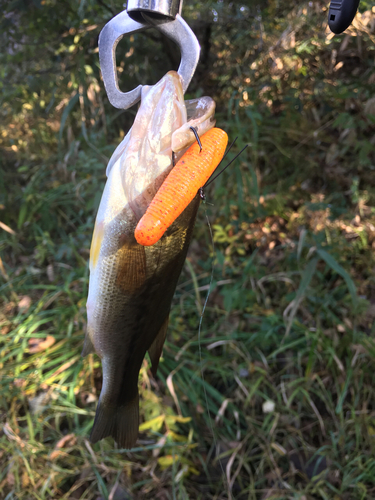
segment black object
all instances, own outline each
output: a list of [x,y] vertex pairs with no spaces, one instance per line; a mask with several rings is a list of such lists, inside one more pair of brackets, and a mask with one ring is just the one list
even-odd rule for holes
[[339,34],[346,30],[352,22],[356,14],[359,4],[359,0],[331,0],[328,16],[328,23],[329,27],[334,34]]

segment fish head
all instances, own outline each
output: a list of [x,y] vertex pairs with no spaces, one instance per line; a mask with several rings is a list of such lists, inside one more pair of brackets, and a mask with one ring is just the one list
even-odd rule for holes
[[123,187],[125,195],[137,219],[143,215],[163,181],[172,168],[172,134],[187,122],[187,114],[180,76],[175,71],[169,71],[156,85],[149,87],[144,87],[142,91],[142,100],[131,131],[128,146],[119,160]]
[[201,136],[215,125],[214,115],[215,109],[215,103],[210,97],[206,97],[185,101],[180,76],[174,71],[169,71],[155,86],[143,86],[141,104],[135,119],[125,150],[119,159],[123,187],[125,195],[137,219],[141,218],[166,177],[173,167],[172,160],[172,151],[177,154],[176,161],[191,146],[196,139],[190,127],[194,127]]
[[193,143],[196,139],[190,127],[194,127],[200,136],[215,126],[215,102],[207,96],[185,101],[180,76],[174,71],[169,71],[155,86],[143,86],[141,103],[133,125],[126,136],[116,149],[108,164],[106,172],[108,179],[112,169],[116,163],[120,162],[121,180],[126,198],[139,221],[164,180],[172,168],[172,150],[177,161]]

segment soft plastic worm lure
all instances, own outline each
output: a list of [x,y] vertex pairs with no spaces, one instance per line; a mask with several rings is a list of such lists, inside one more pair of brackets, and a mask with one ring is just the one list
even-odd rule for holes
[[177,163],[165,180],[147,209],[146,213],[140,220],[135,231],[135,237],[138,243],[144,246],[150,246],[156,243],[163,235],[168,228],[184,210],[194,198],[201,187],[205,184],[217,167],[224,155],[228,140],[226,132],[218,128],[213,128],[201,137],[202,149],[198,143],[194,143]]

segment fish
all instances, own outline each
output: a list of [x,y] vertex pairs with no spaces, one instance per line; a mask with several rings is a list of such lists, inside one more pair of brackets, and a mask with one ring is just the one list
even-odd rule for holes
[[151,372],[155,377],[166,336],[172,299],[187,253],[200,201],[198,193],[155,245],[147,247],[138,244],[134,235],[136,227],[163,182],[173,167],[172,152],[179,159],[195,140],[191,126],[201,135],[215,126],[215,103],[210,97],[203,97],[185,102],[180,77],[175,71],[169,71],[155,86],[143,86],[140,106],[131,129],[112,155],[107,167],[107,180],[97,214],[90,250],[90,272],[87,305],[87,328],[82,353],[82,357],[94,352],[101,358],[103,381],[90,438],[92,444],[111,435],[121,448],[131,449],[138,439],[139,417],[138,377],[146,351],[151,359]]

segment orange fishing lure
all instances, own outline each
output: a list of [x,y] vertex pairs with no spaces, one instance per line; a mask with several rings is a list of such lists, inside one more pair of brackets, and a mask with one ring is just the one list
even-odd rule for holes
[[201,187],[205,184],[217,167],[224,155],[228,140],[226,132],[218,128],[213,128],[207,132],[200,138],[202,145],[202,151],[196,141],[177,163],[165,180],[147,209],[144,215],[140,220],[135,231],[135,237],[138,243],[144,246],[154,245],[163,235],[168,228],[191,202]]

